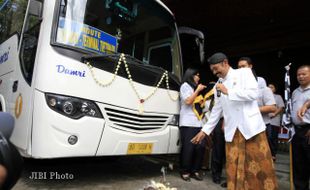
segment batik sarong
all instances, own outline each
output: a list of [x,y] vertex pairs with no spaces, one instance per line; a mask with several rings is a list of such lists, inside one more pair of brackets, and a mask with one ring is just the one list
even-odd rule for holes
[[248,140],[245,139],[238,129],[237,129],[232,142],[226,142],[226,162],[227,184],[227,190],[277,190],[278,186],[271,154],[265,132],[262,132]]

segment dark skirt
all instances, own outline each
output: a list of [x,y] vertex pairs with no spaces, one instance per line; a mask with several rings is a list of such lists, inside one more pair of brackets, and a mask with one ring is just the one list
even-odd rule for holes
[[191,143],[191,139],[195,137],[201,130],[201,128],[189,127],[180,127],[181,139],[181,143],[180,164],[180,169],[181,174],[198,172],[201,169],[204,155],[205,147],[205,140],[203,140],[201,144],[195,144]]

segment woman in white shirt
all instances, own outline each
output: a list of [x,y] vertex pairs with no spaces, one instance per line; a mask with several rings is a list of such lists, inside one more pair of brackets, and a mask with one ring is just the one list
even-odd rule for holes
[[181,142],[182,144],[181,149],[180,160],[181,178],[186,181],[190,181],[190,177],[191,177],[197,180],[202,180],[202,177],[199,172],[202,162],[205,148],[204,147],[205,143],[198,144],[194,144],[190,141],[196,134],[200,132],[202,125],[202,123],[194,113],[192,104],[201,91],[207,87],[199,83],[200,77],[198,71],[194,69],[190,68],[185,72],[180,89],[180,124]]

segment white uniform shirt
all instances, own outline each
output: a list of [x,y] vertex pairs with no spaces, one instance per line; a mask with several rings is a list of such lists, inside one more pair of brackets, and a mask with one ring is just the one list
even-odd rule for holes
[[222,81],[225,86],[228,90],[228,95],[224,95],[223,92],[218,98],[215,91],[215,104],[212,110],[210,117],[208,121],[203,127],[202,131],[209,135],[215,127],[218,122],[223,114],[224,119],[225,123],[224,131],[225,137],[226,142],[232,142],[236,129],[238,129],[244,137],[245,139],[249,139],[252,137],[265,130],[265,125],[261,115],[259,109],[257,102],[258,92],[258,85],[252,72],[249,68],[235,69],[230,68],[226,76]]
[[266,82],[264,78],[258,76],[257,79],[258,86],[259,90],[261,88],[267,87],[267,86]]
[[310,86],[309,86],[304,89],[303,89],[300,87],[299,87],[293,91],[292,98],[292,110],[291,115],[292,113],[292,118],[293,124],[297,125],[301,125],[310,124],[310,109],[307,109],[303,118],[303,120],[301,120],[297,117],[297,113],[299,109],[303,106],[304,103],[310,99]]
[[[276,103],[276,107],[279,108],[283,108],[285,107],[284,102],[281,96],[277,94],[274,94],[274,96]],[[277,126],[281,126],[281,115],[283,114],[278,114],[278,115],[272,118],[271,119],[271,125]]]
[[[257,98],[258,104],[259,106],[274,105],[276,104],[273,93],[271,89],[267,87],[262,87],[264,88],[260,88],[259,91],[258,100]],[[261,113],[265,124],[270,124],[271,122],[271,120],[269,116],[269,113]]]
[[180,90],[180,118],[179,123],[180,127],[184,126],[191,127],[201,127],[202,125],[202,123],[197,117],[193,111],[192,104],[188,105],[185,102],[186,99],[194,93],[194,89],[187,83],[186,82],[182,84]]

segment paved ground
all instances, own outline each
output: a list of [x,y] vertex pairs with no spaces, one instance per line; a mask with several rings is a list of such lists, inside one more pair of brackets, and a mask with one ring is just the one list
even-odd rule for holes
[[[112,158],[108,160],[103,158],[84,158],[70,159],[48,160],[41,161],[39,160],[27,160],[24,171],[21,178],[12,190],[28,190],[39,189],[43,190],[58,189],[66,189],[71,190],[76,189],[99,190],[142,190],[150,184],[152,180],[156,182],[160,182],[164,181],[161,171],[163,165],[168,170],[165,177],[170,187],[174,187],[180,190],[221,190],[225,189],[212,183],[210,172],[205,172],[205,176],[203,181],[190,180],[192,182],[186,182],[180,179],[176,164],[173,170],[168,169],[168,163],[173,161],[176,157],[167,159],[141,156],[135,156],[133,157],[123,157],[116,159]],[[276,163],[276,167],[279,184],[281,190],[289,190],[289,158],[287,153],[283,153],[278,155]]]

